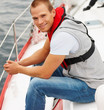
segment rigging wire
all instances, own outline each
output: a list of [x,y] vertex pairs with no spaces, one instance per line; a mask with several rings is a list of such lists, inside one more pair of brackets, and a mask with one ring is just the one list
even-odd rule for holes
[[[14,25],[15,26],[15,23],[20,19],[20,17],[24,15],[24,13],[30,8],[30,3],[27,8],[17,17],[11,25],[6,35],[5,36],[0,45],[0,49],[3,45],[7,37],[8,37],[9,34]],[[20,40],[20,38],[22,38],[23,35],[27,30],[30,26],[32,24],[32,21],[30,21],[30,23],[26,27],[22,33],[21,34],[18,38],[17,40],[15,39],[15,42],[11,50],[11,51],[7,60],[10,60],[11,57],[15,47],[16,47],[16,43]],[[1,75],[0,75],[0,83],[1,81],[5,72],[5,70],[2,71]],[[16,53],[18,57],[18,50],[16,50]],[[16,33],[14,32],[14,36],[16,37],[16,35],[15,35]],[[15,27],[14,27],[15,28]],[[14,30],[15,31],[15,30]]]

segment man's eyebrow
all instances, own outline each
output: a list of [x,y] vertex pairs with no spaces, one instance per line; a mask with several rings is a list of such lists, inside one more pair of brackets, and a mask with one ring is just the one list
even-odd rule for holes
[[32,19],[37,19],[39,17],[32,17]]

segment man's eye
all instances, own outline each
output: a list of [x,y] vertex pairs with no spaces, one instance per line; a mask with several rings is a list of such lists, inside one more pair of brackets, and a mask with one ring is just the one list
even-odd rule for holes
[[39,18],[33,18],[33,20],[37,20]]
[[46,16],[47,15],[42,15],[42,18]]

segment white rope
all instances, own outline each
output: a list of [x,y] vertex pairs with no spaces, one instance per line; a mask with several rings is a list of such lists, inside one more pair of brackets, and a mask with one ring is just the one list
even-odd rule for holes
[[2,79],[5,72],[5,70],[3,70],[2,74],[0,76],[0,83]]
[[8,36],[8,35],[10,32],[14,24],[26,11],[30,8],[30,3],[27,8],[17,17],[11,25],[7,33],[2,41],[0,45],[0,49],[1,48],[3,44]]
[[18,38],[17,41],[18,42],[23,35],[32,23],[33,21],[31,19],[31,21],[24,30]]
[[31,4],[29,4],[29,5],[17,18],[13,21],[15,22],[27,11],[30,7]]
[[[0,49],[1,48],[3,44],[8,36],[8,35],[10,32],[13,26],[18,19],[29,9],[30,5],[17,17],[11,25],[7,33],[2,41],[0,45]],[[27,30],[32,23],[32,20],[26,27],[19,37],[18,36],[17,43],[20,39],[20,37],[21,39],[23,35]],[[13,52],[16,45],[15,42],[11,50],[11,51],[7,60],[10,60],[11,57]],[[1,75],[0,76],[0,83],[2,79],[5,72],[5,70],[3,70]]]
[[[24,30],[17,40],[17,43],[20,39],[21,37],[22,39],[23,34],[26,32],[30,25],[31,25],[32,21],[31,21]],[[13,47],[12,47],[11,51],[7,60],[11,60],[10,59],[14,50],[16,44],[14,43]],[[5,70],[3,70],[1,75],[0,76],[0,83],[2,79],[5,72]]]
[[8,36],[8,35],[11,30],[13,26],[13,22],[9,29],[7,33],[2,41],[0,45],[0,49],[1,48],[4,42]]

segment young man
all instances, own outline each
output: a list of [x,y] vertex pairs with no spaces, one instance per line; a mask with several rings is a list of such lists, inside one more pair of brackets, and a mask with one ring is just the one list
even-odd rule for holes
[[[96,99],[94,97],[96,88],[100,85],[104,83],[104,65],[98,52],[94,44],[94,42],[88,34],[88,31],[85,25],[81,22],[76,20],[68,15],[65,14],[64,9],[65,8],[59,7],[55,9],[54,9],[49,1],[50,0],[34,0],[31,5],[31,13],[34,23],[42,32],[46,32],[48,33],[48,37],[43,47],[31,56],[25,59],[18,62],[11,61],[7,61],[7,62],[4,66],[5,70],[10,74],[14,74],[21,73],[28,75],[32,77],[27,93],[26,100],[26,110],[44,110],[45,106],[45,95],[49,97],[53,97],[57,98],[70,100],[74,102],[85,103],[92,102]],[[29,68],[25,66],[32,65],[35,64],[36,66]]]

